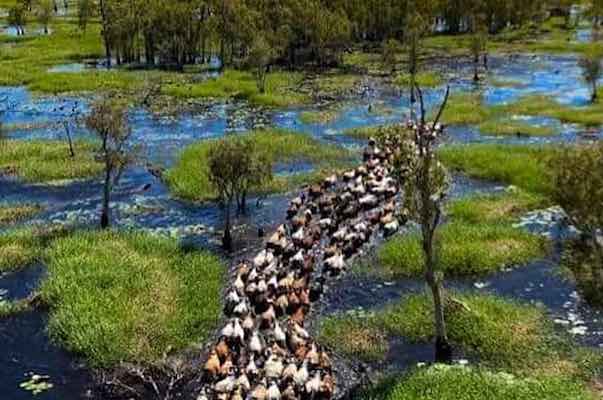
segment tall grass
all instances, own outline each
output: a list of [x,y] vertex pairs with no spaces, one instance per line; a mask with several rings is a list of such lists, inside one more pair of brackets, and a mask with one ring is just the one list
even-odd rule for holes
[[58,241],[53,246],[49,255],[49,275],[41,289],[42,298],[50,305],[49,331],[52,337],[70,350],[82,355],[95,367],[111,367],[122,361],[139,362],[151,362],[159,360],[166,354],[206,340],[217,324],[221,308],[220,299],[224,268],[217,258],[207,253],[184,253],[175,241],[156,238],[140,233],[83,232]]

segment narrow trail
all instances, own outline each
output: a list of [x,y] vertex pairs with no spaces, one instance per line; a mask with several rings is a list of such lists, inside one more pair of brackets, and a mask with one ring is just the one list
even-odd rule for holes
[[364,152],[364,161],[362,165],[341,175],[328,177],[319,185],[312,186],[290,202],[286,223],[280,226],[267,242],[265,248],[252,260],[244,260],[237,266],[233,282],[225,301],[225,314],[228,320],[204,365],[203,384],[198,400],[221,399],[241,400],[246,399],[264,400],[297,399],[331,399],[337,391],[330,355],[310,336],[304,325],[313,303],[319,299],[328,280],[344,272],[348,264],[376,234],[390,235],[398,231],[400,224],[396,215],[398,187],[391,175],[392,145],[385,140],[382,150],[372,138]]

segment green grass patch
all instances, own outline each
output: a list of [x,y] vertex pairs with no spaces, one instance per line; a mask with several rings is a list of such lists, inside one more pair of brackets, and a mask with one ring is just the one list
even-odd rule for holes
[[358,85],[361,79],[360,75],[336,73],[326,73],[318,76],[314,81],[315,89],[321,94],[327,94],[332,96],[336,96],[344,94],[348,92]]
[[481,95],[477,94],[459,94],[451,96],[442,115],[442,122],[449,125],[475,125],[483,123],[492,117],[492,110],[483,104]]
[[55,228],[51,227],[46,229],[42,228],[27,228],[11,229],[0,234],[0,272],[13,271],[27,266],[42,260],[45,249],[54,239],[65,235],[66,231],[61,228]]
[[[511,226],[500,224],[477,224],[462,222],[452,222],[441,227],[438,236],[440,247],[439,257],[440,269],[448,276],[467,276],[495,272],[507,267],[525,263],[537,257],[544,255],[545,243],[542,238]],[[378,260],[385,273],[397,277],[422,277],[424,260],[420,236],[417,232],[401,236],[396,236],[381,247],[378,253]]]
[[[487,294],[448,292],[445,307],[445,313],[449,339],[455,347],[461,349],[472,358],[479,360],[480,365],[498,371],[504,371],[530,377],[543,376],[565,377],[588,382],[599,374],[603,365],[603,356],[595,351],[578,349],[566,338],[556,334],[552,325],[548,320],[545,309]],[[384,352],[379,349],[387,348],[387,337],[403,337],[412,342],[428,343],[433,341],[434,331],[433,305],[431,295],[426,292],[406,296],[400,302],[374,312],[350,313],[328,317],[321,323],[319,337],[322,342],[330,345],[337,351],[347,356],[359,357],[367,361],[383,358]],[[349,337],[363,339],[349,341],[343,340]]]
[[480,368],[474,368],[459,366],[434,365],[428,368],[418,369],[409,374],[392,387],[381,391],[387,395],[378,395],[374,398],[386,400],[530,400],[592,400],[596,398],[583,383],[572,379],[555,377],[521,378],[505,373],[496,373]]
[[[542,309],[489,295],[475,294],[451,294],[455,301],[446,306],[446,313],[448,332],[451,341],[479,359],[482,364],[497,368],[504,368],[529,372],[529,368],[543,367],[542,362],[549,361],[556,353],[551,349],[552,329]],[[430,295],[425,293],[407,296],[401,303],[383,312],[379,317],[379,323],[385,331],[392,335],[402,336],[417,342],[427,342],[432,340],[434,331],[433,322],[433,303]]]
[[0,226],[5,225],[14,224],[23,220],[29,218],[38,213],[42,210],[42,206],[31,204],[0,204]]
[[545,195],[550,193],[550,181],[547,177],[547,160],[554,154],[554,149],[550,147],[524,146],[489,144],[452,145],[441,149],[439,153],[442,160],[450,169],[462,172],[472,177],[500,182],[505,184],[518,186],[528,192]]
[[338,316],[326,318],[320,325],[319,342],[334,349],[339,353],[350,358],[362,360],[366,362],[370,362],[383,360],[388,350],[388,343],[385,333],[369,319],[360,317],[354,313],[354,317],[350,317],[350,315]]
[[508,136],[512,135],[521,136],[550,136],[556,134],[556,130],[549,126],[539,126],[517,121],[503,120],[490,120],[492,121],[487,121],[479,125],[479,128],[482,134],[497,136]]
[[[442,77],[438,74],[434,72],[423,72],[417,74],[416,78],[416,83],[422,88],[434,88],[440,86],[443,82]],[[411,82],[411,77],[409,73],[404,73],[397,76],[394,80],[394,84],[400,87],[409,87]]]
[[520,216],[535,209],[541,208],[547,205],[546,200],[539,196],[516,189],[514,190],[509,190],[501,194],[484,195],[472,196],[456,200],[449,204],[446,211],[453,220],[460,221],[471,224],[496,223],[501,224],[509,224],[517,221]]
[[[339,168],[347,163],[352,159],[352,155],[349,151],[337,146],[324,144],[306,135],[280,130],[251,131],[248,135],[256,144],[273,162],[311,162],[317,167],[318,171],[310,174],[292,175],[288,177],[278,177],[267,187],[263,188],[261,192],[272,193],[286,191],[293,185],[315,180],[322,176],[322,171]],[[207,160],[213,141],[202,141],[186,148],[175,165],[167,174],[167,181],[172,193],[180,198],[196,201],[207,201],[215,198],[215,193],[209,180]]]
[[111,367],[122,361],[139,362],[153,362],[159,360],[166,354],[206,340],[217,324],[221,308],[220,295],[225,267],[217,258],[207,253],[184,253],[175,241],[157,238],[141,233],[121,233],[109,231],[100,233],[83,232],[55,242],[49,254],[49,275],[41,289],[42,299],[51,306],[49,326],[50,335],[68,349],[86,357],[93,367]]
[[92,177],[99,174],[102,170],[102,165],[94,159],[95,144],[88,142],[75,142],[75,157],[70,157],[68,143],[60,141],[45,141],[41,140],[33,141],[5,140],[0,143],[0,172],[13,173],[28,182],[36,183]]
[[223,74],[216,78],[197,83],[178,82],[166,85],[163,89],[164,94],[182,98],[214,98],[223,100],[232,98],[245,99],[255,104],[274,107],[282,107],[306,104],[310,99],[296,90],[303,79],[303,75],[298,73],[282,72],[275,72],[268,74],[266,82],[266,91],[260,94],[254,74],[246,71],[226,70]]

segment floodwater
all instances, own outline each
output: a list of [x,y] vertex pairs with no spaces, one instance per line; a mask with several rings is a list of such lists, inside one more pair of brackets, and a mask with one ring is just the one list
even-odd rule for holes
[[[144,161],[170,168],[186,146],[197,141],[221,137],[227,133],[239,134],[253,128],[282,127],[326,141],[358,149],[363,143],[342,134],[349,129],[381,125],[405,120],[409,113],[407,93],[385,89],[368,82],[364,91],[341,106],[341,113],[332,121],[322,124],[308,124],[301,121],[301,113],[314,108],[296,108],[272,111],[252,107],[244,103],[213,104],[175,116],[156,116],[143,109],[133,110],[129,116],[135,142],[143,144]],[[87,392],[93,381],[90,374],[75,357],[53,345],[47,336],[45,328],[47,316],[42,312],[31,312],[0,321],[0,389],[11,399],[29,398],[30,394],[18,387],[28,373],[48,374],[55,387],[39,398],[79,399]],[[113,211],[117,227],[142,229],[183,240],[199,246],[217,248],[221,223],[221,210],[214,204],[190,204],[172,198],[165,186],[140,165],[129,169],[116,191]],[[522,56],[491,57],[489,77],[508,84],[492,86],[472,84],[470,66],[459,66],[447,72],[453,92],[471,92],[479,90],[489,105],[506,104],[528,95],[545,95],[564,104],[582,106],[587,104],[590,92],[582,80],[577,58],[572,56]],[[603,317],[582,302],[573,283],[559,276],[556,257],[492,275],[477,282],[470,280],[451,282],[452,287],[488,291],[542,305],[557,321],[559,326],[575,334],[582,343],[592,346],[603,345]],[[66,223],[77,226],[89,226],[97,223],[101,186],[99,180],[76,181],[59,185],[31,185],[9,178],[0,178],[0,197],[3,202],[31,202],[45,205],[45,211],[31,219],[27,224]],[[65,139],[62,123],[72,115],[87,113],[91,99],[86,97],[35,97],[22,87],[1,87],[0,95],[8,104],[3,123],[9,127],[9,137],[21,140],[44,139]],[[370,309],[397,300],[404,294],[422,289],[421,282],[409,280],[390,282],[348,276],[331,288],[324,311],[330,313],[359,307]],[[475,126],[450,128],[446,143],[493,142],[534,145],[582,140],[582,129],[548,118],[512,116],[530,123],[552,126],[559,131],[559,135],[543,138],[508,137],[500,138],[481,135]],[[257,229],[273,227],[282,220],[290,195],[269,196],[256,207],[256,199],[250,199],[250,214],[237,220],[237,235],[243,248],[258,245]],[[23,298],[30,294],[44,275],[44,266],[37,265],[19,272],[0,276],[0,293],[7,299]],[[500,190],[499,186],[457,177],[453,195],[458,196],[481,190]],[[415,356],[395,361],[400,365],[413,363],[427,357],[427,348],[412,348],[400,341],[395,348]],[[275,173],[297,173],[313,170],[310,163],[276,165]],[[431,108],[442,100],[444,87],[425,92],[426,107]],[[54,67],[55,72],[78,72],[87,68],[79,63]],[[82,129],[75,129],[75,137],[85,138],[88,134]],[[599,129],[593,135],[601,137]]]

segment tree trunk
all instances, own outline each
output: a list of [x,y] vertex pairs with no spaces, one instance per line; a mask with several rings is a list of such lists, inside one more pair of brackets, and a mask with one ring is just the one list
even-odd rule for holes
[[225,215],[225,225],[223,239],[223,247],[225,251],[232,252],[232,245],[231,226],[231,202],[229,199],[224,206],[225,207],[224,211]]
[[598,96],[597,91],[597,82],[595,79],[592,84],[592,93],[591,100],[593,103],[597,101]]
[[75,157],[75,153],[72,139],[70,130],[69,125],[70,124],[66,123],[64,125],[68,142],[71,159]]
[[435,350],[435,361],[438,363],[448,363],[452,361],[452,348],[448,340],[444,312],[444,308],[441,284],[436,276],[433,266],[427,268],[426,279],[431,290],[433,299],[436,335]]
[[104,186],[102,203],[101,220],[101,228],[106,229],[110,227],[110,211],[109,207],[110,203],[111,183],[111,170],[108,166],[106,169],[106,173]]

